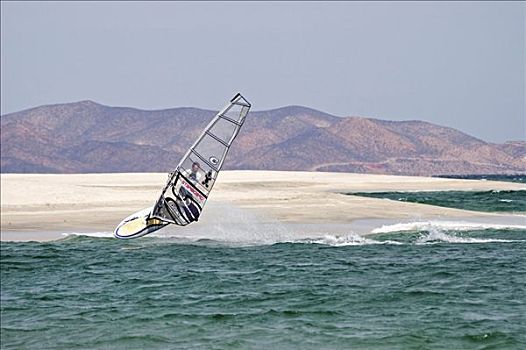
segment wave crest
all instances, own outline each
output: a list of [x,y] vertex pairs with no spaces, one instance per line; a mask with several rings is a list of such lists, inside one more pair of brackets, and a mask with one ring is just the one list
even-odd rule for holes
[[371,231],[372,234],[388,233],[414,231],[431,231],[435,230],[456,231],[469,231],[478,230],[495,229],[499,230],[512,229],[526,230],[526,225],[512,225],[502,224],[482,223],[455,221],[422,221],[418,222],[399,223],[388,225],[384,225]]
[[521,242],[525,242],[522,240],[512,240],[506,239],[486,238],[464,237],[459,236],[451,235],[439,230],[432,230],[424,235],[418,238],[414,243],[418,245],[424,244],[447,243],[461,244],[470,243],[504,243]]
[[330,235],[329,234],[319,238],[298,240],[289,242],[290,243],[300,243],[317,244],[333,246],[360,246],[364,245],[385,244],[393,244],[400,245],[404,243],[390,240],[380,241],[372,239],[367,238],[354,233],[352,233],[344,236]]

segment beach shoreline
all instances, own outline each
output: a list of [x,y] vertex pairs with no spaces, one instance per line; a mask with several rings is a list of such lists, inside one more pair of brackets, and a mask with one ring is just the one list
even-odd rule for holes
[[[519,225],[526,220],[523,215],[487,213],[348,195],[350,192],[476,190],[519,190],[525,188],[524,184],[507,182],[404,176],[337,173],[269,171],[223,171],[219,177],[200,222],[175,231],[185,235],[199,235],[203,231],[209,232],[217,225],[242,225],[245,229],[253,223],[281,226],[284,231],[292,229],[297,236],[319,234],[329,231],[341,234],[351,231],[363,235],[369,234],[375,227],[403,222],[416,222],[430,220],[462,221],[506,223]],[[153,204],[166,180],[166,173],[120,173],[108,174],[1,174],[1,241],[24,240],[52,240],[64,237],[63,233],[84,232],[111,232],[124,217]]]

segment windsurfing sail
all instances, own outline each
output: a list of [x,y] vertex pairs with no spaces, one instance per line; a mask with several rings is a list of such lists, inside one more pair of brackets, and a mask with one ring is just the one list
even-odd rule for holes
[[151,213],[151,217],[170,223],[183,226],[198,220],[225,160],[229,150],[243,123],[252,105],[238,92],[231,100],[210,122],[199,137],[182,158],[174,171],[169,174],[169,179]]
[[168,180],[159,198],[151,210],[144,210],[128,217],[117,227],[114,233],[117,238],[136,238],[155,231],[169,224],[184,226],[198,220],[224,163],[229,150],[234,140],[238,134],[252,105],[239,92],[230,101],[211,121],[183,157],[173,172],[168,175]]

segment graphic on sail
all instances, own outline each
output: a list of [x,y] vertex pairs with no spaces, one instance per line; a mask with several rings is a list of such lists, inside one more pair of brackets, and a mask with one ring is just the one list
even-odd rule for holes
[[184,226],[198,220],[225,160],[228,152],[243,123],[252,105],[238,92],[230,101],[211,121],[180,161],[175,170],[168,175],[168,181],[154,207],[149,211],[143,211],[127,218],[115,229],[115,236],[119,238],[132,238],[139,237],[157,230],[168,224],[173,224]]

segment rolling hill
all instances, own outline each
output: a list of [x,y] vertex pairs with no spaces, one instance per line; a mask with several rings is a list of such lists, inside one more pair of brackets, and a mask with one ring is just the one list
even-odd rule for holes
[[[251,113],[232,148],[225,166],[228,169],[252,169],[357,172],[419,175],[513,173],[526,171],[526,142],[520,141],[497,144],[485,142],[454,129],[420,121],[390,121],[359,117],[342,118],[301,106],[290,106],[276,109]],[[43,106],[1,116],[1,169],[3,173],[75,173],[98,172],[151,172],[171,170],[207,123],[215,115],[214,111],[191,108],[178,108],[150,111],[121,107],[109,107],[90,101]]]

